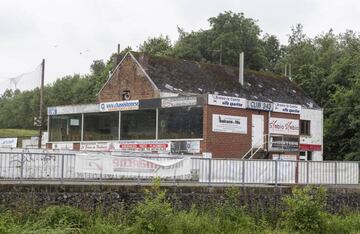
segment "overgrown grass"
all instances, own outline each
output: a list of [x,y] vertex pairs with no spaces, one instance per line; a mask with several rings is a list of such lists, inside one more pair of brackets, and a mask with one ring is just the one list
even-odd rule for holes
[[267,213],[262,217],[255,216],[238,203],[239,189],[231,188],[226,192],[224,201],[214,204],[209,204],[208,209],[202,211],[194,206],[188,210],[177,210],[168,199],[165,191],[161,190],[157,182],[152,189],[146,191],[144,200],[125,212],[119,211],[89,213],[73,207],[65,206],[51,206],[37,211],[11,210],[3,210],[0,214],[0,233],[107,233],[156,233],[160,234],[171,233],[179,234],[244,233],[331,233],[341,234],[360,233],[360,214],[350,213],[343,215],[331,215],[325,211],[326,190],[320,188],[307,187],[294,189],[292,194],[284,199],[286,210],[274,218],[269,218]]
[[0,137],[7,138],[14,137],[27,138],[32,136],[36,136],[38,135],[38,131],[37,130],[25,129],[0,129]]

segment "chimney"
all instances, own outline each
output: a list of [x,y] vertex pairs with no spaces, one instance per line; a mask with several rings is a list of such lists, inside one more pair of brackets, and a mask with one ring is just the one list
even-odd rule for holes
[[239,82],[243,87],[244,83],[244,52],[241,52],[239,55]]

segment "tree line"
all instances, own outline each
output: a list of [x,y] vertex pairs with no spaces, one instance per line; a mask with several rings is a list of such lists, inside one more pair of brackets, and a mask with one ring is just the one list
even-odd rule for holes
[[[282,45],[276,36],[263,33],[256,20],[247,17],[242,13],[237,13],[226,11],[208,20],[210,25],[209,29],[188,32],[178,27],[179,38],[173,43],[168,36],[161,35],[157,37],[149,38],[139,46],[139,51],[160,56],[166,56],[203,62],[238,66],[238,60],[239,52],[245,52],[245,68],[282,75],[285,64],[291,64],[292,78],[298,85],[324,109],[324,155],[326,159],[341,160],[360,160],[360,130],[360,63],[360,38],[357,32],[349,30],[336,35],[331,29],[314,37],[310,37],[305,34],[301,24],[292,27],[286,45]],[[85,103],[94,103],[97,93],[108,78],[109,71],[113,70],[116,64],[116,54],[112,54],[107,61],[97,60],[92,63],[89,74],[66,76],[45,87],[45,105],[49,106]],[[7,90],[0,98],[0,128],[33,128],[33,118],[38,115],[38,107],[39,93],[36,89],[31,91]],[[130,46],[121,51],[121,55],[132,49]]]

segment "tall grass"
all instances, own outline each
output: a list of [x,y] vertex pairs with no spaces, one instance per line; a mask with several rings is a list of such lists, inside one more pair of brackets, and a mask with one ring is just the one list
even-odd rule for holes
[[254,213],[239,204],[239,190],[235,188],[228,189],[223,200],[216,203],[209,203],[207,209],[198,209],[195,205],[188,210],[177,209],[166,195],[166,191],[161,190],[157,182],[152,189],[146,191],[144,200],[126,211],[122,210],[106,212],[100,210],[94,213],[90,213],[70,206],[50,206],[37,211],[24,209],[10,210],[3,209],[0,215],[0,233],[107,233],[173,233],[177,234],[246,233],[338,233],[360,233],[360,214],[350,213],[339,215],[332,215],[325,211],[326,190],[320,188],[307,187],[303,188],[294,188],[292,194],[283,199],[286,209],[278,215],[279,211],[274,211],[274,218],[268,213]]

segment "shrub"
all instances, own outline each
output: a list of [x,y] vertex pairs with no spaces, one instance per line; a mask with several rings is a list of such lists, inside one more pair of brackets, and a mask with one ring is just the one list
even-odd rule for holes
[[73,207],[67,206],[50,206],[40,211],[38,219],[36,226],[43,228],[50,228],[54,229],[59,228],[71,228],[78,229],[86,227],[90,222],[89,218],[84,212],[79,209]]
[[308,186],[301,189],[295,187],[292,191],[292,195],[288,196],[284,199],[287,209],[283,212],[282,217],[282,223],[288,230],[300,232],[315,233],[322,233],[326,228],[326,220],[327,214],[324,209],[325,207],[326,191],[323,187],[317,188]]

